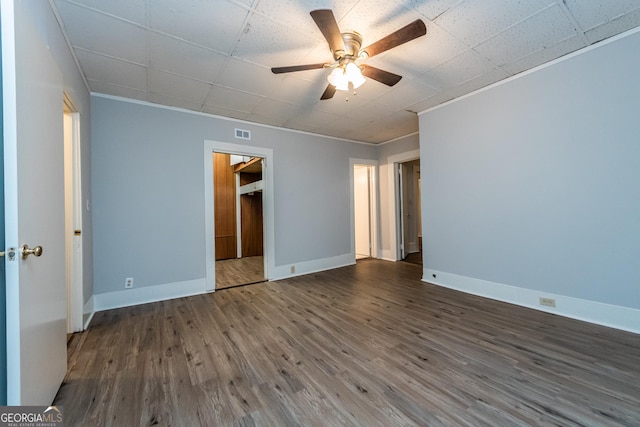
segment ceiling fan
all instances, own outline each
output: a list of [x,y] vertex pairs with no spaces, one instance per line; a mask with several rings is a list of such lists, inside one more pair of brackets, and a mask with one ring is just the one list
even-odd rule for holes
[[347,91],[358,87],[366,81],[365,76],[389,86],[392,86],[399,82],[402,76],[365,64],[358,65],[355,61],[364,60],[422,36],[426,34],[427,30],[423,21],[419,19],[407,25],[366,47],[361,49],[362,36],[354,31],[341,33],[336,20],[332,11],[328,9],[320,9],[309,12],[311,16],[327,41],[333,56],[334,62],[328,63],[321,63],[270,68],[273,73],[278,74],[308,70],[330,68],[334,69],[328,77],[329,84],[322,95],[320,100],[331,99],[337,90]]

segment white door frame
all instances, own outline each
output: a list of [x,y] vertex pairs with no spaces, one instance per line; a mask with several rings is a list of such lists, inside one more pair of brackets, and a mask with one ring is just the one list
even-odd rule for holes
[[273,167],[274,163],[273,150],[265,148],[216,141],[204,140],[204,165],[205,215],[205,246],[206,284],[205,288],[207,292],[215,291],[215,241],[214,214],[213,153],[218,152],[246,156],[263,158],[263,227],[264,249],[264,276],[268,281],[275,270],[274,193],[273,187],[274,177]]
[[379,216],[378,201],[378,160],[349,158],[350,196],[350,217],[351,255],[355,261],[356,256],[355,247],[355,218],[354,195],[354,165],[361,165],[370,166],[371,175],[370,180],[371,194],[370,203],[371,221],[370,219],[371,237],[371,258],[379,258],[379,225],[378,220]]
[[414,190],[414,200],[416,201],[414,209],[415,211],[415,222],[417,239],[416,244],[416,251],[421,251],[421,246],[420,244],[422,236],[422,207],[421,182],[420,165],[415,165],[412,171],[413,181],[415,185]]
[[396,170],[396,177],[397,183],[396,187],[397,197],[396,211],[397,225],[397,247],[398,259],[403,260],[407,254],[406,245],[405,212],[405,199],[404,195],[405,191],[404,174],[404,168],[403,163],[395,163],[394,166]]
[[416,149],[408,152],[388,157],[389,170],[388,181],[389,200],[394,202],[388,204],[388,211],[390,222],[389,226],[394,232],[390,234],[390,246],[392,249],[393,260],[397,261],[401,259],[400,255],[400,232],[398,214],[398,206],[401,201],[401,196],[398,192],[398,174],[399,164],[410,161],[415,160],[420,158],[420,150]]
[[84,307],[83,300],[83,244],[82,228],[83,220],[81,174],[80,116],[68,96],[64,93],[65,139],[65,222],[67,300],[67,333],[84,331],[83,312]]

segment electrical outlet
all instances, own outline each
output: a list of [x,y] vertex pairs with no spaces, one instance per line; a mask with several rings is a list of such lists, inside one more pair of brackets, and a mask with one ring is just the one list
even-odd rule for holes
[[543,306],[554,307],[556,307],[556,300],[552,298],[539,297],[539,304]]
[[290,268],[290,273],[293,273],[291,274],[295,273],[295,267],[293,264]]
[[125,281],[125,288],[131,288],[133,287],[133,283],[134,279],[132,278],[126,278]]

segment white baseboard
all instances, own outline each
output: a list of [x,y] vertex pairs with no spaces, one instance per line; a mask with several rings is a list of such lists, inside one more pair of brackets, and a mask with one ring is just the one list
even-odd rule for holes
[[[508,285],[448,273],[424,268],[422,281],[479,296],[488,298],[587,322],[640,334],[640,310],[626,307],[586,300]],[[556,307],[549,307],[540,305],[540,298],[555,298]]]
[[91,321],[92,320],[95,313],[94,302],[94,296],[91,296],[90,298],[84,306],[83,309],[83,330],[86,330],[88,328]]
[[[111,292],[94,295],[90,301],[92,306],[88,308],[85,304],[85,313],[91,312],[91,318],[94,312],[178,298],[206,293],[206,278],[177,282]],[[270,274],[270,280],[278,280],[355,264],[355,257],[352,253],[339,256],[278,266]],[[291,273],[291,266],[295,266],[295,273]]]
[[207,293],[206,287],[205,278],[186,281],[169,283],[159,285],[128,289],[106,293],[98,294],[94,294],[94,310],[99,311],[167,300],[200,294]]
[[[345,254],[338,256],[315,260],[288,264],[286,265],[276,266],[274,270],[270,276],[270,280],[279,280],[292,277],[346,266],[355,264],[355,254]],[[295,267],[295,272],[291,273],[291,267]]]

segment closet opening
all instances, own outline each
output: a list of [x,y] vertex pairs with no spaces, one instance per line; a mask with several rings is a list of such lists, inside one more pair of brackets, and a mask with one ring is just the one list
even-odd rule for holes
[[422,235],[421,212],[421,200],[420,159],[397,163],[397,215],[398,221],[397,238],[399,259],[405,261],[416,264],[422,264]]
[[263,190],[264,186],[263,173],[264,159],[260,157],[246,156],[214,151],[212,160],[213,164],[213,184],[214,198],[215,290],[257,283],[266,281],[264,254],[265,255]]

